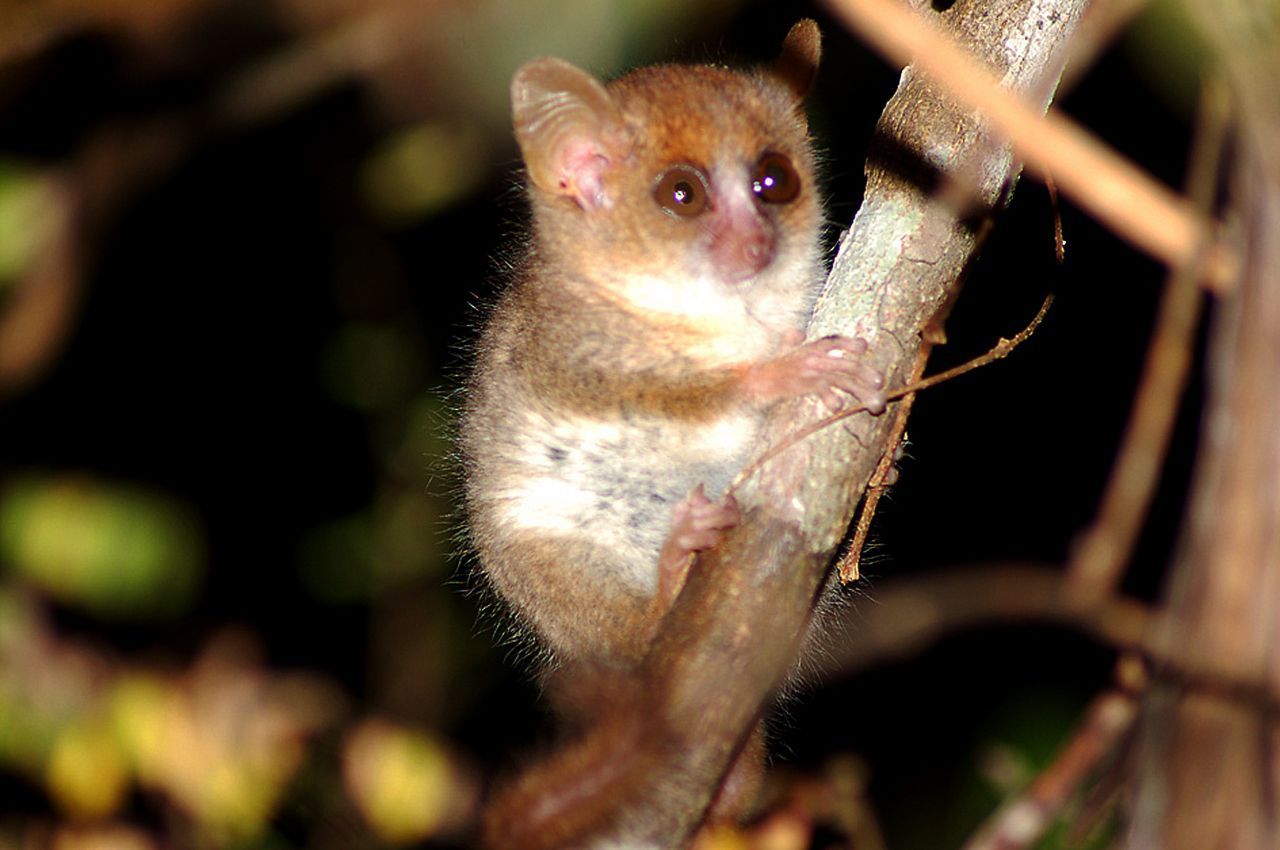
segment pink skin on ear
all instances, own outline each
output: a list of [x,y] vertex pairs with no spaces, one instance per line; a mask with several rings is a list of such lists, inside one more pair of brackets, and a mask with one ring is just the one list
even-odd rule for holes
[[601,151],[600,146],[595,140],[583,137],[575,137],[565,141],[559,155],[559,190],[571,198],[584,210],[593,210],[609,206],[609,200],[604,189],[604,173],[610,161]]
[[568,196],[583,209],[590,210],[608,206],[610,202],[604,186],[604,174],[609,165],[624,157],[631,143],[629,132],[609,94],[601,83],[589,74],[562,60],[551,58],[531,60],[519,69],[513,79],[511,90],[514,127],[531,182],[545,193]]

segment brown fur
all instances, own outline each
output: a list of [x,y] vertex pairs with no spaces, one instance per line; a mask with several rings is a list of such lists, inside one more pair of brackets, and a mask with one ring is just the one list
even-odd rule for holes
[[[554,60],[535,60],[513,83],[517,129],[532,179],[533,240],[515,280],[490,317],[473,377],[463,427],[472,536],[491,583],[561,659],[583,658],[631,665],[641,656],[661,612],[647,604],[654,588],[636,584],[635,575],[654,568],[674,503],[704,479],[714,500],[744,460],[736,449],[702,451],[696,447],[721,432],[746,445],[768,403],[750,378],[784,350],[807,316],[821,278],[818,239],[820,209],[802,104],[789,79],[712,67],[662,65],[641,69],[603,86],[575,68]],[[574,466],[564,486],[616,513],[618,526],[644,525],[625,547],[603,545],[586,529],[549,532],[511,527],[511,515],[539,519],[510,496],[528,475],[556,475],[537,454],[574,453],[576,444],[553,435],[586,422],[620,431],[619,450],[591,453]],[[748,214],[716,181],[749,184],[752,165],[767,151],[789,157],[801,182],[800,195],[788,204],[753,203]],[[704,170],[712,184],[711,210],[698,221],[681,220],[659,209],[652,188],[664,169],[682,162]],[[716,282],[721,271],[708,256],[709,239],[736,239],[745,217],[774,240],[766,267],[746,281]],[[636,298],[627,288],[643,278],[669,279],[673,273],[693,273],[714,295],[686,310],[665,308],[666,293]],[[635,499],[652,499],[658,507],[637,511]]]

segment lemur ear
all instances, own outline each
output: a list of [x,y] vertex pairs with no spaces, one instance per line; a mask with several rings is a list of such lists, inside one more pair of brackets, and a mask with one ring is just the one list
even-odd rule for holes
[[784,40],[781,52],[773,67],[773,73],[786,84],[799,99],[803,100],[811,89],[817,74],[821,53],[821,33],[816,22],[807,18],[799,21],[792,27]]
[[629,137],[620,112],[602,83],[588,73],[565,61],[554,58],[540,58],[528,62],[516,72],[511,85],[512,110],[515,132],[531,182],[542,191],[567,196],[586,210],[607,206],[610,202],[604,186],[604,174],[608,167],[624,157],[628,148]]

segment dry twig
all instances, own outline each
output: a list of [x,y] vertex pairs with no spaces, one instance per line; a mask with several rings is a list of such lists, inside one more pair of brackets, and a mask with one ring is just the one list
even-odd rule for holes
[[[1003,806],[974,835],[964,846],[964,850],[1023,850],[1034,845],[1052,822],[1063,810],[1077,789],[1105,758],[1116,750],[1136,719],[1139,706],[1133,686],[1126,689],[1109,691],[1095,698],[1086,711],[1082,723],[1051,765],[1038,776],[1027,790]],[[1135,659],[1121,659],[1120,667],[1141,666]]]
[[[879,501],[887,489],[899,449],[905,437],[907,422],[916,397],[914,391],[903,395],[894,412],[895,420],[883,454],[868,484],[849,547],[835,569],[842,583],[848,583],[858,580],[860,560]],[[914,384],[919,381],[928,361],[931,346],[926,345],[921,347],[910,373],[910,383]]]
[[[1203,252],[1199,252],[1188,264],[1172,270],[1166,282],[1164,296],[1128,427],[1093,526],[1085,534],[1070,561],[1069,578],[1072,589],[1085,604],[1112,594],[1134,545],[1154,493],[1172,432],[1180,399],[1191,364],[1195,332],[1201,316],[1203,298],[1200,287]],[[1188,193],[1197,207],[1208,212],[1216,195],[1227,120],[1226,93],[1219,85],[1211,85],[1203,92],[1200,119],[1189,166]]]
[[[1036,331],[1053,303],[1053,295],[1046,296],[1037,313],[1026,327],[1012,338],[1002,338],[986,353],[942,372],[910,382],[885,393],[885,397],[889,402],[912,397],[918,392],[941,384],[1006,357]],[[790,432],[783,440],[759,456],[736,476],[729,490],[734,493],[748,480],[766,465],[797,444],[835,424],[867,411],[864,405],[852,405]],[[901,429],[895,419],[893,445],[905,428],[905,419],[901,419]],[[916,363],[922,365],[923,358]],[[914,366],[911,373],[915,374]]]
[[845,642],[833,653],[827,673],[845,674],[914,654],[952,634],[982,626],[1031,622],[1069,626],[1121,649],[1149,653],[1152,615],[1142,603],[1123,597],[1112,597],[1093,609],[1084,609],[1074,603],[1064,587],[1062,570],[1058,566],[1010,563],[953,568],[915,577],[886,581],[875,587],[875,604],[859,608],[857,639]]

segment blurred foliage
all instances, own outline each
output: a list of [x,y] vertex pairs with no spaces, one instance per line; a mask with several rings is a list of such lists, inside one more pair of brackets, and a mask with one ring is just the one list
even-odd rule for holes
[[362,185],[366,199],[376,213],[391,224],[410,222],[455,203],[476,189],[488,175],[488,164],[482,157],[484,137],[479,128],[464,121],[423,123],[392,134],[366,162],[362,174]]
[[47,183],[36,169],[11,160],[0,160],[0,292],[26,269],[39,250],[46,246],[49,240],[56,206]]
[[47,847],[51,850],[156,850],[158,845],[148,833],[139,828],[116,824],[97,824],[92,826],[76,825],[66,825],[45,829],[41,828],[29,830],[24,838],[7,835],[0,827],[0,850],[26,850],[31,847]]
[[1169,106],[1188,118],[1193,115],[1200,95],[1202,72],[1211,64],[1209,49],[1188,16],[1184,6],[1185,0],[1151,0],[1126,34],[1126,44],[1134,57],[1133,66],[1144,74],[1152,88]]
[[322,369],[327,390],[338,400],[367,413],[373,413],[404,404],[422,382],[423,352],[412,336],[404,330],[389,325],[364,322],[351,322],[340,328],[326,347]]
[[762,814],[751,823],[743,826],[718,825],[700,832],[691,850],[803,850],[815,846],[846,847],[862,850],[885,850],[886,845],[876,816],[867,798],[869,771],[864,761],[856,756],[838,755],[829,759],[821,769],[810,774],[773,773],[767,780]]
[[330,396],[370,417],[371,448],[382,470],[380,485],[371,503],[358,513],[341,517],[308,533],[301,542],[299,563],[303,581],[316,598],[336,603],[367,602],[376,595],[421,580],[443,581],[451,568],[452,540],[444,531],[456,489],[450,447],[450,413],[440,391],[424,387],[427,378],[423,364],[429,360],[413,330],[398,324],[354,321],[344,324],[322,349],[321,379]]
[[336,720],[342,704],[328,686],[308,676],[273,673],[262,668],[253,643],[234,633],[216,638],[191,670],[176,679],[128,673],[117,681],[111,695],[112,722],[140,785],[163,793],[192,817],[200,831],[219,842],[240,841],[257,836],[269,823],[289,782],[305,759],[307,739]]
[[[41,384],[72,344],[86,304],[93,307],[101,264],[135,206],[213,144],[273,128],[344,90],[361,90],[371,131],[343,155],[355,204],[335,253],[334,317],[310,356],[317,389],[359,422],[365,445],[327,445],[325,450],[369,459],[367,494],[334,513],[300,522],[284,560],[251,551],[228,557],[227,518],[210,512],[209,494],[188,482],[183,490],[103,453],[69,451],[69,464],[38,462],[10,443],[0,465],[0,798],[12,787],[29,801],[13,813],[0,805],[0,847],[141,850],[162,846],[283,848],[296,845],[277,828],[294,803],[338,808],[337,824],[309,819],[301,834],[347,836],[338,845],[415,843],[465,834],[478,802],[479,776],[448,740],[447,729],[467,723],[496,676],[493,651],[451,583],[457,486],[451,453],[452,412],[435,345],[386,252],[391,239],[486,192],[512,154],[506,90],[513,68],[534,55],[553,53],[605,73],[652,58],[649,51],[726,15],[739,0],[531,0],[527,3],[390,0],[283,0],[246,4],[222,0],[33,0],[0,6],[0,125],[20,130],[0,146],[0,388],[8,401]],[[273,669],[259,640],[309,639],[288,623],[294,602],[310,612],[367,611],[364,643],[343,636],[336,644],[367,655],[367,682]],[[214,225],[200,245],[163,272],[179,292],[191,287],[181,263],[202,264],[237,251],[235,230]],[[288,523],[289,495],[261,519],[232,492],[233,526]],[[203,386],[213,404],[268,418],[236,395],[244,379],[228,370],[230,388]],[[241,599],[261,600],[277,617],[235,628]],[[468,289],[444,264],[425,291]],[[118,368],[108,380],[127,391],[145,360]],[[262,186],[237,199],[250,207],[282,187]],[[127,345],[135,329],[121,316],[112,331]],[[242,326],[218,327],[235,351]],[[268,477],[256,474],[236,488],[267,486]],[[178,392],[170,428],[184,428]],[[179,381],[203,379],[177,363]],[[146,352],[157,363],[171,356],[167,348]],[[221,381],[235,354],[210,373]],[[146,415],[124,406],[114,417]],[[158,308],[158,321],[183,324]]]
[[64,603],[78,604],[100,615],[125,618],[174,616],[186,610],[198,584],[204,561],[203,537],[190,510],[168,497],[140,487],[108,484],[82,475],[62,476],[30,474],[12,477],[0,490],[0,558],[17,574]]
[[133,666],[56,635],[33,600],[10,590],[0,597],[0,762],[46,788],[57,809],[72,822],[96,821],[122,814],[132,787],[168,800],[190,819],[192,835],[216,845],[253,838],[263,831],[306,756],[306,741],[341,717],[344,703],[331,686],[310,675],[273,673],[262,666],[254,641],[232,631],[215,637],[190,669],[179,672]]
[[349,732],[344,751],[344,775],[347,789],[360,811],[377,835],[393,844],[405,844],[423,840],[437,834],[447,826],[457,829],[475,809],[478,785],[441,742],[432,737],[376,720],[365,720]]
[[[533,55],[556,54],[604,75],[657,58],[720,59],[713,34],[730,14],[744,10],[757,30],[765,7],[736,0],[301,0],[27,0],[0,6],[0,320],[0,401],[41,395],[40,379],[71,388],[45,425],[56,450],[8,442],[0,459],[0,850],[151,850],[158,847],[325,848],[465,841],[481,788],[480,763],[527,743],[528,729],[510,731],[510,712],[532,715],[511,675],[454,577],[458,489],[450,442],[454,408],[444,335],[471,296],[493,272],[483,234],[465,241],[511,183],[510,73]],[[869,797],[870,767],[846,756],[779,785],[770,815],[748,829],[707,832],[700,848],[800,848],[833,833],[864,849],[883,846]],[[968,764],[953,769],[931,820],[918,817],[933,789],[913,795],[912,819],[936,841],[940,822],[968,825],[1040,765],[1065,727],[1059,709],[1033,702],[992,730],[1005,777],[995,790]],[[107,417],[178,446],[147,460],[114,449]],[[260,331],[304,365],[288,372],[244,339]],[[230,185],[234,203],[204,213],[203,182]],[[253,252],[276,241],[308,255],[259,262]],[[189,334],[211,349],[186,363],[172,350]],[[18,294],[54,292],[53,279],[66,288],[19,311]],[[788,5],[769,19],[783,33],[798,12]],[[140,348],[136,359],[103,357],[104,348]],[[216,297],[202,302],[204,275],[217,275]],[[280,657],[323,661],[294,673]],[[315,491],[328,497],[317,510],[299,508]],[[293,403],[302,412],[281,424],[280,409]],[[223,431],[249,434],[222,447]],[[233,454],[266,445],[245,463]],[[82,364],[110,360],[100,373]]]

